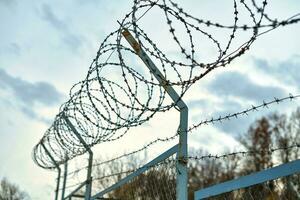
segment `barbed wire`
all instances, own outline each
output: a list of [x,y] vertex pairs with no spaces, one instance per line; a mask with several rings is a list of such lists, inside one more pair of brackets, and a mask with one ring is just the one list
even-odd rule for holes
[[[198,18],[188,13],[172,0],[134,0],[132,9],[120,22],[120,27],[106,36],[100,45],[95,58],[90,65],[86,78],[73,86],[70,91],[70,99],[62,105],[53,123],[47,130],[42,138],[33,150],[33,159],[40,167],[51,169],[79,155],[84,154],[87,150],[81,142],[73,133],[65,119],[66,116],[74,126],[84,141],[90,148],[96,144],[115,141],[127,134],[130,128],[139,126],[150,120],[157,112],[165,112],[175,107],[177,102],[169,103],[166,99],[166,92],[163,85],[159,84],[152,73],[138,68],[134,68],[131,59],[136,57],[135,51],[128,47],[122,35],[123,30],[127,29],[132,33],[143,49],[155,62],[159,63],[159,68],[166,79],[166,85],[177,87],[179,94],[180,100],[191,86],[218,67],[226,67],[234,60],[246,53],[258,37],[281,26],[298,23],[300,18],[298,13],[284,20],[273,19],[266,12],[267,1],[258,2],[254,1],[249,2],[233,0],[232,21],[230,25]],[[173,58],[165,53],[162,43],[158,45],[158,41],[153,40],[142,26],[141,19],[153,10],[159,12],[164,20],[172,43],[176,46],[177,58]],[[199,37],[196,35],[201,35],[201,38],[207,40],[215,50],[214,59],[200,62],[198,58],[197,41]],[[224,117],[201,121],[189,128],[189,132],[204,124],[216,122],[242,115],[266,105],[251,108],[245,111]],[[210,33],[210,27],[214,27],[220,30],[230,30],[226,41],[222,42],[214,35]],[[158,139],[149,143],[144,147],[134,152],[139,152],[160,141],[166,141],[176,138],[177,134],[168,138]],[[237,39],[237,30],[242,30],[249,33],[249,37],[239,43]],[[243,12],[249,15],[247,24],[240,25],[240,16]],[[182,32],[187,38],[181,39]],[[272,103],[279,102],[275,99]],[[234,41],[240,44],[234,45]]]
[[[239,151],[218,155],[214,155],[210,154],[202,156],[188,156],[188,162],[192,160],[196,160],[215,159],[225,159],[229,157],[237,156],[241,155],[242,156],[248,156],[256,154],[266,153],[270,155],[278,151],[285,151],[293,149],[297,149],[300,148],[300,144],[299,143],[295,143],[291,145],[286,147],[280,147],[272,148],[265,150],[257,150]],[[140,167],[134,168],[129,170],[123,171],[117,173],[109,174],[99,177],[95,177],[94,180],[98,180],[111,177],[113,176],[117,176],[134,172],[144,167],[143,165]],[[178,159],[172,159],[168,158],[170,159],[164,160],[163,162],[152,164],[154,165],[150,165],[146,168],[148,169],[152,167],[161,165],[165,164],[176,163]]]
[[262,154],[262,153],[271,155],[276,152],[279,151],[286,151],[291,149],[300,148],[300,144],[299,143],[295,143],[291,145],[286,147],[279,147],[267,149],[254,150],[242,151],[238,151],[224,154],[220,155],[216,155],[210,154],[202,156],[188,156],[188,159],[195,160],[214,159],[219,159],[237,156],[241,155],[242,156],[252,155],[257,154]]
[[207,119],[198,123],[199,124],[194,124],[187,130],[190,132],[204,124],[212,124],[216,122],[222,122],[225,120],[229,120],[233,118],[238,118],[239,116],[246,115],[253,111],[258,111],[259,108],[268,108],[269,105],[274,104],[278,104],[284,101],[288,100],[292,100],[300,97],[300,95],[295,95],[289,94],[289,96],[281,98],[278,98],[274,97],[274,99],[270,101],[263,101],[263,103],[255,106],[253,104],[251,107],[241,111],[235,113],[224,115],[226,116],[213,117],[210,119],[209,120]]
[[[217,159],[226,159],[231,157],[242,156],[244,157],[253,155],[257,154],[272,155],[277,152],[280,151],[286,151],[294,149],[299,149],[300,147],[300,143],[294,143],[291,145],[272,148],[261,150],[254,150],[236,151],[219,155],[218,154],[212,155],[214,154],[208,154],[200,156],[196,155],[188,156],[187,159],[188,163],[189,163],[194,160],[198,160]],[[178,160],[174,158],[169,158],[159,163],[155,163],[146,167],[142,164],[141,166],[116,172],[103,175],[96,177],[93,178],[93,181],[98,181],[104,179],[108,179],[114,177],[118,177],[127,176],[127,175],[136,171],[143,168],[149,169],[157,166],[175,164]],[[85,182],[77,182],[79,183],[72,184],[65,187],[66,188],[71,188],[82,184]],[[108,164],[108,162],[104,163],[102,164]]]
[[[148,170],[152,168],[160,166],[165,165],[175,164],[176,163],[176,159],[172,158],[172,155],[171,157],[164,160],[160,162],[151,164],[146,166],[144,165],[140,165],[140,166],[129,169],[123,170],[125,171],[116,172],[109,174],[104,175],[97,177],[93,177],[93,180],[91,181],[98,181],[103,179],[107,179],[107,178],[119,176],[120,177],[124,175],[127,175],[136,171],[140,169],[144,169]],[[66,189],[74,187],[84,183],[85,181],[81,182],[79,182],[77,183],[71,184],[65,187]],[[62,190],[62,188],[59,189]]]
[[[257,105],[253,105],[250,107],[240,111],[231,114],[227,114],[222,116],[217,117],[213,117],[209,120],[204,120],[199,123],[188,128],[188,133],[190,134],[196,129],[203,125],[207,125],[212,124],[219,122],[220,123],[224,121],[228,121],[232,119],[233,118],[235,119],[241,116],[247,116],[252,112],[256,111],[255,112],[259,111],[260,108],[270,108],[268,107],[274,104],[278,104],[288,100],[292,101],[300,97],[300,95],[296,95],[290,94],[288,96],[280,98],[274,97],[274,99],[270,101],[266,101],[264,100],[262,104]],[[153,145],[158,143],[161,142],[167,142],[171,141],[175,139],[179,136],[179,132],[177,131],[173,136],[162,138],[158,138],[152,141],[151,141],[142,147],[132,151],[104,161],[96,163],[93,164],[93,168],[94,167],[109,163],[138,153],[144,151],[149,148]],[[85,166],[68,173],[68,175],[76,174],[83,170],[87,169],[88,166]]]

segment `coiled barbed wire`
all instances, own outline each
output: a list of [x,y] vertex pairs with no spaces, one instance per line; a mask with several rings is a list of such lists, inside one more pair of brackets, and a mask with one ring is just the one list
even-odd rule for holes
[[[197,18],[188,13],[172,0],[153,1],[149,0],[135,0],[131,11],[120,22],[120,27],[108,35],[101,43],[95,59],[91,62],[86,78],[72,87],[70,91],[70,99],[62,105],[53,123],[33,150],[33,159],[41,167],[49,169],[55,168],[56,164],[61,164],[79,155],[84,154],[86,150],[78,138],[73,134],[64,117],[69,119],[89,147],[101,143],[117,140],[126,134],[130,128],[141,125],[149,120],[158,112],[165,112],[176,106],[176,102],[171,104],[167,99],[166,91],[156,80],[151,72],[135,67],[135,53],[131,48],[127,48],[121,33],[125,27],[132,33],[146,53],[155,61],[165,77],[168,85],[175,86],[181,99],[191,86],[216,68],[228,66],[233,60],[244,54],[258,37],[278,27],[296,23],[300,21],[300,13],[283,20],[272,19],[265,11],[267,4],[266,0],[259,2],[253,0],[249,2],[233,0],[233,21],[231,25],[214,22],[210,20]],[[139,21],[151,9],[155,9],[164,16],[171,40],[178,49],[174,49],[180,57],[172,58],[163,50],[163,45],[149,36]],[[216,51],[214,59],[200,62],[196,44],[198,34],[210,42]],[[228,40],[224,44],[208,31],[210,27],[229,30]],[[249,37],[234,47],[233,42],[237,36],[237,30],[242,30],[249,33]],[[249,13],[249,24],[239,24],[239,12]],[[206,120],[194,125],[189,131],[209,121]],[[212,122],[220,119],[212,119]],[[183,27],[178,30],[178,26]]]

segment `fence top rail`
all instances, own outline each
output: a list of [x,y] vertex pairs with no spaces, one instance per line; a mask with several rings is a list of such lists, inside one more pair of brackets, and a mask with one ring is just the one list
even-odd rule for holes
[[197,200],[214,196],[224,193],[243,188],[247,187],[268,181],[276,179],[296,173],[300,173],[300,159],[294,161],[277,166],[272,168],[266,169],[262,171],[250,174],[239,178],[221,183],[210,187],[199,190],[194,193],[195,200]]
[[178,147],[179,145],[177,144],[155,158],[151,161],[146,164],[134,172],[130,174],[116,183],[100,192],[91,197],[91,200],[93,200],[97,198],[98,197],[103,197],[103,195],[114,190],[130,181],[131,180],[136,177],[143,173],[151,167],[163,161],[168,158],[174,154],[178,152]]

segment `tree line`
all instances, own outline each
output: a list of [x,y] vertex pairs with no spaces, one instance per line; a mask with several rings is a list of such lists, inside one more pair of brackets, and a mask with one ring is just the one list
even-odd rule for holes
[[[189,200],[193,200],[194,191],[248,174],[272,167],[279,163],[285,163],[299,158],[299,148],[288,148],[294,145],[300,144],[300,107],[289,115],[274,113],[270,115],[262,117],[251,124],[247,132],[237,137],[238,142],[251,154],[243,155],[239,154],[217,159],[206,159],[190,160],[188,163],[189,176],[188,185],[188,196]],[[152,168],[138,177],[114,191],[108,194],[107,199],[115,199],[129,200],[133,199],[146,200],[163,200],[176,199],[176,171],[174,162],[167,162]],[[220,195],[210,199],[242,199],[246,200],[261,199],[271,200],[288,199],[300,199],[300,175],[293,175],[284,178],[253,186],[252,187]],[[103,167],[94,168],[93,173],[94,177],[108,177],[106,178],[97,179],[93,180],[94,188],[98,191],[114,183],[131,173],[131,169],[138,168],[143,161],[138,156],[132,156],[121,162],[113,162]],[[25,200],[30,199],[29,195],[17,186],[3,177],[0,183],[0,200]],[[208,153],[200,149],[191,154],[205,155]],[[281,148],[282,150],[271,152],[269,151],[275,148]],[[114,176],[106,176],[110,174],[116,174]],[[121,171],[125,171],[125,173],[118,173]]]
[[6,178],[5,177],[1,179],[0,184],[0,200],[29,200],[30,198],[28,194],[24,191],[21,190],[18,186],[11,182]]
[[[296,144],[300,144],[300,107],[289,115],[274,113],[260,118],[253,122],[246,132],[236,138],[238,142],[242,145],[247,152],[253,152],[248,154],[239,154],[217,159],[206,159],[190,160],[188,163],[189,176],[188,185],[188,196],[189,200],[194,200],[194,191],[248,174],[272,167],[277,164],[289,162],[299,158],[299,149]],[[172,199],[176,199],[176,172],[173,166],[169,164],[152,168],[145,173],[137,177],[132,181],[112,192],[108,194],[108,199],[120,199],[124,200],[135,199],[146,200],[155,199],[159,200]],[[210,199],[243,199],[247,200],[260,199],[272,200],[287,199],[300,199],[300,175],[293,175],[287,177],[242,189],[217,196]],[[132,156],[125,162],[120,163],[114,162],[104,168],[97,169],[94,173],[94,177],[102,177],[108,174],[117,174],[107,179],[95,180],[95,186],[100,190],[117,181],[130,173],[118,174],[118,172],[128,169],[139,167],[139,158]],[[193,153],[199,155],[205,155],[208,153],[200,149]],[[280,148],[281,150],[272,152],[271,149]]]

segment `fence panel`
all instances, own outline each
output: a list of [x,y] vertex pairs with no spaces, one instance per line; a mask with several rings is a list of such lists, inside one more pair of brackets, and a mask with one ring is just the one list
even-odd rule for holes
[[[178,152],[178,145],[176,145],[171,148],[148,163],[114,184],[100,192],[91,197],[92,200],[97,198],[98,197],[102,197],[107,194],[109,195],[113,195],[111,192],[118,190],[119,190],[118,193],[123,193],[123,196],[124,195],[122,199],[131,195],[133,195],[132,200],[136,198],[134,195],[142,196],[144,195],[142,193],[148,191],[143,189],[142,185],[143,186],[148,186],[146,189],[150,186],[155,186],[155,183],[145,183],[145,180],[148,179],[156,175],[163,176],[164,178],[169,177],[169,172],[165,171],[160,171],[164,168],[161,168],[160,164],[165,162],[170,157]],[[138,190],[142,190],[140,194],[136,194]],[[170,182],[169,184],[173,185],[175,185],[175,181],[174,184],[173,183],[171,180]],[[159,180],[164,180],[160,176]],[[138,182],[143,182],[143,184],[142,184]],[[173,196],[173,193],[169,196]],[[175,194],[175,199],[176,197],[176,191]],[[176,180],[177,179],[172,179],[172,180]],[[132,191],[135,190],[135,192]],[[124,191],[121,190],[126,190]]]
[[195,199],[198,200],[207,198],[215,196],[235,190],[237,190],[245,188],[262,183],[276,179],[277,179],[298,173],[300,172],[300,160],[296,160],[291,162],[287,163],[271,168],[258,172],[248,175],[232,180],[221,183],[204,189],[199,190],[195,192]]

